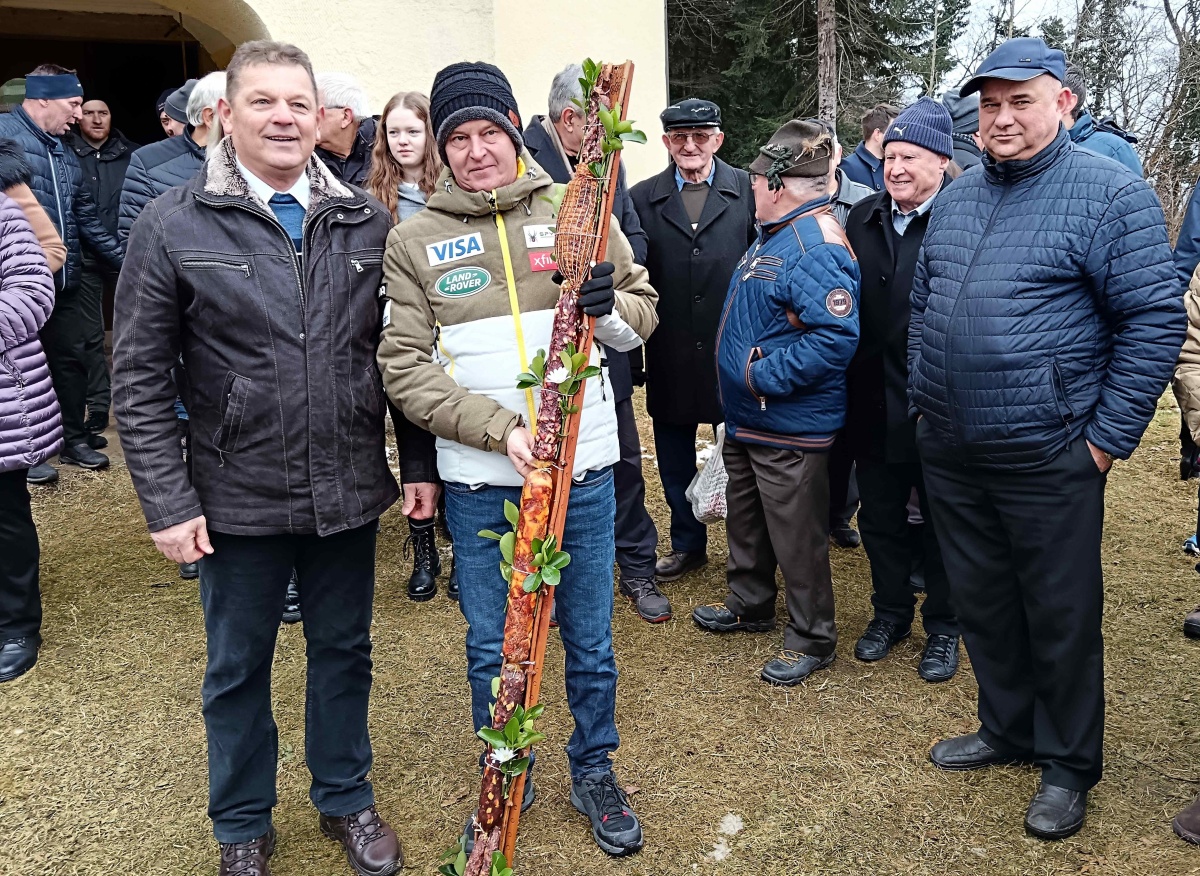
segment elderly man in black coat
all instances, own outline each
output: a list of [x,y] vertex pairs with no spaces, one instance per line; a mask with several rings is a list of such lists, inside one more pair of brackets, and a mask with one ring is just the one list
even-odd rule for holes
[[[915,552],[924,558],[925,597],[921,611],[927,641],[917,672],[928,682],[948,681],[957,671],[959,631],[936,533],[929,515],[923,477],[916,446],[914,421],[909,417],[907,356],[910,297],[915,268],[934,202],[949,179],[945,171],[954,153],[951,118],[941,104],[924,97],[892,122],[884,136],[884,191],[857,203],[850,211],[845,230],[861,267],[860,343],[847,373],[848,409],[844,435],[857,466],[860,498],[859,527],[871,565],[874,615],[855,647],[855,657],[868,662],[884,659],[893,646],[910,635],[917,598],[909,582]],[[918,546],[910,538],[908,503],[915,487],[924,520]]]
[[634,186],[630,192],[649,243],[646,266],[658,295],[659,326],[646,345],[648,410],[652,418],[660,478],[671,513],[671,551],[657,562],[657,579],[671,582],[707,563],[707,532],[695,518],[684,493],[695,474],[695,439],[699,424],[717,424],[723,419],[717,393],[715,352],[718,324],[732,273],[755,235],[755,207],[748,174],[715,157],[723,141],[720,108],[710,101],[690,99],[671,105],[660,115],[671,163],[663,172]]

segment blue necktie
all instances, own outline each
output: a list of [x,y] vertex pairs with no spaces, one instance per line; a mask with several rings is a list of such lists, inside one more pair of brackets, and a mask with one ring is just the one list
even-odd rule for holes
[[270,198],[269,204],[276,217],[292,239],[297,253],[302,251],[302,237],[305,208],[290,194],[277,194]]

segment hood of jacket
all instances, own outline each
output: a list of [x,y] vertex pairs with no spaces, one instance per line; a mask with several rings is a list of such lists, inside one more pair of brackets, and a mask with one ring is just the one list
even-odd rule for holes
[[19,184],[29,184],[32,178],[32,172],[24,157],[24,151],[17,141],[6,138],[0,138],[0,190],[5,190]]
[[459,216],[482,216],[497,212],[506,212],[523,205],[527,215],[530,211],[530,200],[540,194],[544,194],[543,190],[555,184],[550,176],[537,165],[527,151],[523,150],[518,159],[516,180],[491,192],[468,192],[459,186],[448,166],[444,168],[426,204],[427,208]]

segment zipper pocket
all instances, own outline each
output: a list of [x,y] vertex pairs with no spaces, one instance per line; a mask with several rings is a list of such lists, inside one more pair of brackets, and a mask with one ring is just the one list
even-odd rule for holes
[[225,269],[241,271],[248,279],[251,274],[251,269],[248,263],[226,261],[215,259],[191,258],[182,258],[180,262],[180,267],[186,269],[209,270],[218,270]]
[[1060,415],[1065,425],[1069,426],[1075,420],[1075,414],[1068,401],[1063,378],[1056,358],[1051,364],[1051,370],[1052,386],[1056,400],[1060,407]]
[[758,394],[753,388],[750,377],[750,370],[753,363],[759,359],[763,358],[761,348],[755,347],[750,351],[745,368],[745,382],[751,394],[759,403],[761,411],[765,411],[767,405],[765,397]]
[[382,264],[382,257],[365,257],[363,258],[351,258],[350,263],[354,268],[357,273],[364,273],[364,266],[377,266]]
[[0,354],[0,361],[5,369],[16,382],[22,390],[25,386],[25,380],[23,375],[17,367],[11,360],[7,354]]

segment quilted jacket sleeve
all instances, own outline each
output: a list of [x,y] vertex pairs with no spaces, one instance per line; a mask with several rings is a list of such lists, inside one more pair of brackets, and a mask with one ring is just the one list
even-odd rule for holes
[[17,203],[0,193],[0,352],[6,352],[34,338],[49,317],[54,305],[54,282],[41,248],[31,227]]
[[1164,215],[1152,190],[1140,180],[1121,188],[1107,209],[1089,249],[1085,265],[1101,311],[1113,333],[1111,354],[1099,400],[1084,434],[1092,444],[1120,458],[1128,458],[1135,449],[1156,408],[1157,401],[1170,378],[1185,335],[1187,323],[1183,301],[1167,237]]
[[921,343],[925,312],[929,294],[929,278],[926,251],[922,248],[915,266],[914,279],[910,295],[911,314],[908,330],[908,366],[909,384],[908,388],[909,416],[915,420],[920,413],[913,401],[912,380],[919,366]]
[[98,208],[91,194],[85,186],[81,185],[75,191],[74,211],[80,236],[95,254],[106,261],[115,269],[119,270],[122,263],[122,250],[120,245],[104,226],[100,218]]
[[204,514],[197,493],[191,485],[179,449],[174,403],[178,392],[171,373],[180,352],[180,325],[176,275],[167,251],[163,225],[156,209],[150,207],[129,238],[126,259],[115,293],[113,361],[113,402],[126,461],[145,516],[152,533]]
[[1200,261],[1200,182],[1198,182],[1192,193],[1178,236],[1174,253],[1177,274],[1181,288],[1188,288],[1192,275]]
[[[788,284],[789,308],[806,327],[793,342],[757,361],[750,368],[750,382],[753,389],[768,397],[784,396],[811,388],[832,377],[844,375],[857,346],[859,335],[858,301],[859,295],[859,267],[845,247],[834,244],[825,244],[814,248],[801,256]],[[851,295],[853,304],[843,312],[843,305],[830,297],[837,289]]]
[[136,151],[131,158],[124,180],[120,201],[118,221],[118,239],[123,247],[127,246],[133,223],[154,196],[154,191],[141,156]]

